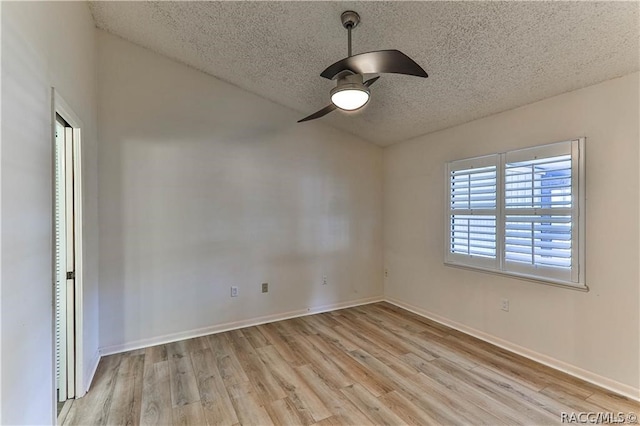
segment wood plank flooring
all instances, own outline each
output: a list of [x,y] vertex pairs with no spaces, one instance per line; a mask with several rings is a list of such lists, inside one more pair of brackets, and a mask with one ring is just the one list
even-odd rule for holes
[[86,396],[74,401],[58,421],[65,425],[237,425],[263,425],[468,424],[498,425],[503,424],[560,424],[562,412],[640,412],[640,404],[386,303],[378,303],[231,331],[106,357],[101,360],[92,387]]

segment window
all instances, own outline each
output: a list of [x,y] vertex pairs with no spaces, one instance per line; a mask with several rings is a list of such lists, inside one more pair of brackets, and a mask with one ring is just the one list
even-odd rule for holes
[[453,265],[471,267],[585,289],[584,272],[584,154],[584,138],[553,144],[451,162],[447,164],[447,185],[446,244],[445,263]]

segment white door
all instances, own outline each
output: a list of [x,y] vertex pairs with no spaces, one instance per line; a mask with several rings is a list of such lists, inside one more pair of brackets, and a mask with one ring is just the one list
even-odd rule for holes
[[55,280],[56,310],[56,372],[58,395],[58,401],[64,401],[75,396],[75,269],[74,174],[74,129],[67,124],[62,117],[56,115],[55,140]]

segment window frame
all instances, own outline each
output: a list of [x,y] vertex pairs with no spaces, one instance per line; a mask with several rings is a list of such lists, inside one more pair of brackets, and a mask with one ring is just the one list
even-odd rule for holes
[[[585,274],[585,212],[586,197],[585,158],[585,137],[569,140],[464,159],[449,161],[445,164],[445,196],[444,217],[445,221],[444,234],[444,265],[509,276],[544,284],[579,290],[588,291]],[[505,206],[505,178],[507,162],[529,161],[538,158],[547,158],[570,153],[571,157],[571,253],[572,265],[570,273],[562,272],[560,268],[546,267],[539,265],[516,264],[505,260],[505,234],[508,210]],[[478,167],[484,167],[493,161],[496,167],[496,258],[482,258],[451,252],[452,214],[465,215],[475,213],[451,209],[451,171],[462,170]],[[517,215],[516,208],[511,216]]]

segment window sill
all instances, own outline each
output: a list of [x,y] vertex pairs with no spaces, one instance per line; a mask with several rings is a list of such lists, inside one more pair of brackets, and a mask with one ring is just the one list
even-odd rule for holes
[[521,274],[517,273],[500,271],[492,269],[466,265],[445,261],[443,265],[450,267],[502,276],[518,279],[535,283],[557,287],[570,290],[575,290],[588,293],[589,289],[585,284],[562,281],[533,276],[525,274]]

